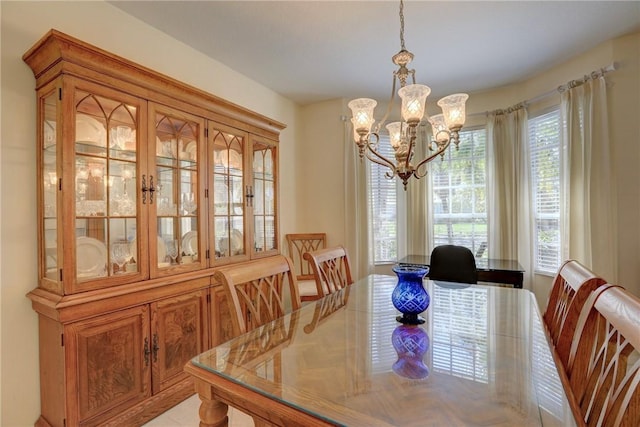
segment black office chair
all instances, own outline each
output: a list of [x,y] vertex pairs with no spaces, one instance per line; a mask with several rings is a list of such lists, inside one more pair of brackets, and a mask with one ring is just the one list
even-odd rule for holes
[[431,280],[435,280],[460,283],[476,284],[478,276],[476,266],[474,255],[468,248],[454,245],[442,245],[434,248],[430,257],[430,268],[428,276]]

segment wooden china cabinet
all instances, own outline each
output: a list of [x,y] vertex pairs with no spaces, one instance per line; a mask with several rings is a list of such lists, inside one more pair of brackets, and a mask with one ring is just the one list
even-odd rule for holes
[[39,283],[28,295],[39,318],[41,414],[35,425],[49,426],[140,425],[194,393],[192,382],[182,371],[189,358],[231,337],[228,309],[222,290],[212,278],[215,267],[279,253],[277,178],[278,138],[284,125],[102,50],[52,29],[22,57],[35,74],[38,107],[37,124]]

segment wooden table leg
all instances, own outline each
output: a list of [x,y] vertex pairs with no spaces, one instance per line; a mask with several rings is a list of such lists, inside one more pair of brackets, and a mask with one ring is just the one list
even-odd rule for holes
[[200,427],[228,427],[228,405],[218,401],[213,396],[213,391],[212,387],[202,381],[195,379],[195,387],[201,401],[200,408],[199,406]]

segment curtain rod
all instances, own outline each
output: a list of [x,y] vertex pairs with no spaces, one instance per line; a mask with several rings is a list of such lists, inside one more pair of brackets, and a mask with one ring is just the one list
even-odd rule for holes
[[[542,100],[548,97],[583,83],[589,79],[601,74],[602,75],[616,70],[616,64],[612,62],[612,64],[594,71],[584,76],[582,79],[572,80],[554,89],[532,98],[515,104],[514,107],[531,104]],[[468,114],[467,117],[471,117],[483,115],[486,116],[497,111],[501,111],[501,109],[497,110]]]

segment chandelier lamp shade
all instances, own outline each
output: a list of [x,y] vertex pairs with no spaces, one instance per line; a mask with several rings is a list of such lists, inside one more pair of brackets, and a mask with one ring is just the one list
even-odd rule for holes
[[[393,74],[393,82],[390,100],[384,117],[375,126],[374,111],[377,101],[367,98],[360,98],[349,101],[348,106],[352,112],[352,122],[355,142],[361,159],[365,157],[375,163],[390,168],[386,175],[390,180],[397,176],[402,180],[405,190],[409,179],[413,176],[417,179],[424,177],[427,173],[426,164],[440,155],[442,157],[452,141],[458,149],[459,133],[465,122],[465,105],[468,95],[463,93],[453,94],[440,99],[437,103],[443,113],[429,117],[426,113],[426,100],[431,91],[429,87],[415,82],[415,70],[406,68],[413,58],[413,54],[405,49],[403,1],[400,0],[400,32],[401,50],[391,59],[398,68]],[[402,102],[400,110],[402,121],[388,123],[385,127],[389,135],[389,140],[394,152],[395,159],[391,160],[381,154],[379,147],[380,133],[391,111],[395,97],[397,81],[400,87],[397,93]],[[432,139],[428,144],[428,156],[418,162],[414,162],[418,126],[425,120],[430,123],[432,131]],[[406,84],[410,76],[412,84]]]

